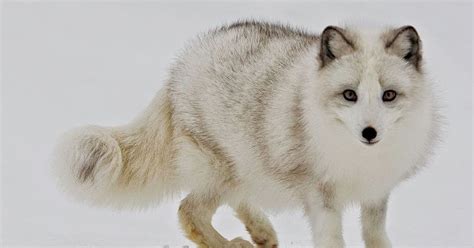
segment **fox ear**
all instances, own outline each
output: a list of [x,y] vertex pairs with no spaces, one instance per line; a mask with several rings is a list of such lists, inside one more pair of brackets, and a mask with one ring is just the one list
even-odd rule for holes
[[320,61],[320,68],[324,67],[332,61],[345,55],[349,54],[355,50],[353,42],[349,39],[346,31],[342,28],[334,26],[329,26],[324,29],[321,35],[320,46],[320,55],[319,53]]
[[396,55],[405,60],[415,67],[419,71],[422,57],[421,45],[421,41],[418,34],[416,30],[413,26],[404,26],[397,29],[390,31],[387,36],[386,41],[385,48],[388,53]]

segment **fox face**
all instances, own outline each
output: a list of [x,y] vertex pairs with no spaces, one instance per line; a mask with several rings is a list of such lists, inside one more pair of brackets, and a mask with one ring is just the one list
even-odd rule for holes
[[413,27],[409,26],[388,31],[378,36],[362,35],[336,27],[327,27],[321,37],[320,63],[318,84],[319,92],[320,106],[324,106],[324,111],[332,121],[346,129],[352,138],[365,145],[371,146],[383,141],[385,136],[392,130],[396,130],[398,122],[412,110],[418,99],[423,97],[417,88],[422,87],[423,77],[421,70],[421,43],[416,31]]

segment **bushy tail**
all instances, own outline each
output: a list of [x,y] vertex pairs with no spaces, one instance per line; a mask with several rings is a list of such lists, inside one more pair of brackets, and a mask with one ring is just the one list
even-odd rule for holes
[[61,139],[56,149],[53,165],[54,171],[62,188],[76,198],[98,205],[111,205],[118,208],[129,207],[143,207],[160,200],[166,195],[175,192],[179,189],[179,183],[173,163],[175,151],[174,137],[175,131],[171,121],[172,109],[165,89],[162,89],[144,113],[136,120],[129,125],[113,128],[94,126],[81,127],[68,132]]

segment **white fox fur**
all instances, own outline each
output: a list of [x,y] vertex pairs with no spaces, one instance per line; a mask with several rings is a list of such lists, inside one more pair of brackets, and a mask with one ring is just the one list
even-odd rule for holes
[[[370,33],[353,28],[327,27],[320,36],[279,25],[255,22],[241,22],[212,31],[191,43],[173,66],[167,83],[144,113],[129,125],[113,128],[91,126],[77,129],[65,135],[59,145],[54,167],[63,188],[82,200],[101,205],[142,207],[155,204],[165,197],[175,193],[188,192],[179,209],[180,221],[187,236],[201,247],[254,247],[251,243],[242,239],[226,240],[211,225],[212,215],[220,205],[227,204],[234,208],[258,247],[276,247],[278,243],[274,230],[262,211],[268,209],[303,208],[309,218],[316,247],[343,247],[341,213],[346,205],[360,202],[364,238],[367,247],[391,247],[385,231],[385,217],[390,191],[424,164],[433,146],[438,130],[437,111],[431,83],[425,80],[422,63],[421,42],[415,29],[410,26]],[[368,126],[377,131],[372,140],[364,133]],[[346,90],[352,90],[358,99],[347,100]],[[394,100],[385,100],[389,90],[397,92]]]

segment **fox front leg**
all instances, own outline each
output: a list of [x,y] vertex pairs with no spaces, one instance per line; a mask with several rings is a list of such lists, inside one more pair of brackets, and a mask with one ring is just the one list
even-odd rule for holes
[[387,210],[388,198],[384,198],[378,202],[372,203],[362,203],[361,209],[362,233],[366,248],[392,248],[391,244],[386,233],[386,214]]
[[342,232],[342,207],[336,204],[334,198],[335,198],[334,191],[328,186],[323,186],[323,187],[309,196],[306,201],[305,211],[310,223],[313,237],[314,247],[321,248],[344,248],[344,242]]

